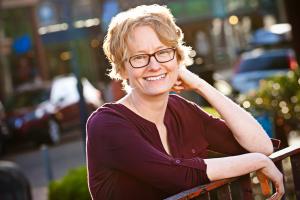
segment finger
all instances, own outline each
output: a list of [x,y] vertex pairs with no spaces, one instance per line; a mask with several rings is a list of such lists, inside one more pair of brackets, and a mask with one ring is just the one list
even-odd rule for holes
[[181,91],[185,89],[183,86],[173,86],[173,89],[177,91]]
[[176,87],[177,86],[178,86],[182,84],[182,81],[178,80],[175,82]]
[[275,192],[277,193],[275,193],[270,197],[266,200],[280,200],[282,196],[280,195],[278,194],[280,193]]
[[183,89],[178,88],[178,86],[173,86],[171,89],[171,91],[178,92],[182,90]]
[[285,192],[284,185],[283,176],[282,176],[279,181],[275,183],[276,191],[279,195],[283,196],[284,192]]
[[266,199],[269,200],[280,200],[282,197],[284,193],[278,192],[277,188],[276,187],[276,192],[270,197]]
[[281,198],[284,194],[285,192],[283,183],[281,183],[279,187],[276,187],[276,192],[278,195],[279,196],[278,199],[282,199]]

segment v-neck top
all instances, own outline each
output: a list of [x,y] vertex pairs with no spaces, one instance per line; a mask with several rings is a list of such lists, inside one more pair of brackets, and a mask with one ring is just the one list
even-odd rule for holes
[[207,157],[206,150],[208,149],[229,155],[234,155],[246,152],[237,142],[233,136],[230,130],[222,119],[215,118],[205,112],[197,105],[177,95],[169,95],[168,103],[164,118],[164,122],[167,130],[167,138],[171,155],[168,155],[163,146],[156,125],[137,114],[122,104],[116,103],[109,103],[105,104],[95,111],[89,118],[87,124],[87,154],[88,176],[89,187],[92,197],[97,200],[104,199],[161,199],[192,187],[209,182],[206,172],[206,165],[203,159]]

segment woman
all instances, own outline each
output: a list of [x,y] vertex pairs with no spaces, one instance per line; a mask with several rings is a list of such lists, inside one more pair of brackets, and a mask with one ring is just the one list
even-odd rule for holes
[[[272,143],[265,132],[252,116],[230,100],[221,94],[206,82],[188,70],[184,67],[189,61],[188,55],[191,49],[183,44],[183,35],[180,28],[175,24],[173,16],[167,8],[159,5],[140,6],[119,14],[113,18],[103,45],[105,53],[112,65],[110,76],[116,79],[121,79],[130,90],[125,97],[114,103],[105,104],[90,116],[87,125],[87,151],[89,187],[93,199],[161,199],[198,185],[207,183],[211,181],[242,175],[257,170],[267,176],[276,186],[276,192],[272,198],[279,199],[284,192],[281,174],[267,156],[272,153],[273,149]],[[203,111],[197,105],[182,98],[177,95],[168,95],[171,90],[180,91],[186,89],[193,90],[206,99],[222,116],[223,120],[214,118]],[[207,159],[205,153],[207,148],[230,155],[245,154],[221,158]]]

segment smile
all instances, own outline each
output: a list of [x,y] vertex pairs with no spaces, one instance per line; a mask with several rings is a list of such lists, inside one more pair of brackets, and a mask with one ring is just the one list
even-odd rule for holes
[[162,79],[166,77],[166,73],[164,74],[163,74],[156,76],[146,77],[145,80],[150,81],[156,81]]

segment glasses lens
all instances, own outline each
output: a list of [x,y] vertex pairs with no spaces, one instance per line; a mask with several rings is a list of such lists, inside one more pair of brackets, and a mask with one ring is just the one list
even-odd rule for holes
[[174,57],[175,50],[170,48],[168,49],[164,49],[159,51],[155,53],[155,56],[158,62],[167,62],[173,59]]
[[154,56],[157,62],[162,63],[164,63],[174,59],[175,51],[175,49],[171,48],[166,48],[168,49],[163,49],[158,51],[151,55],[152,54],[141,54],[130,57],[129,60],[130,63],[133,68],[140,68],[144,67],[148,65],[150,60],[150,57]]
[[131,65],[136,68],[138,68],[146,66],[148,64],[149,56],[150,55],[145,54],[141,54],[139,55],[138,55],[131,57],[129,61],[130,61]]

